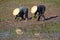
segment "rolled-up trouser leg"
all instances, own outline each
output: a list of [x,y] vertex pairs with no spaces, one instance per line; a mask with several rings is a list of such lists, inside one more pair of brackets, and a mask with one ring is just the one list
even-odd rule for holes
[[28,19],[28,10],[27,8],[25,15],[25,19]]
[[43,12],[40,12],[38,15],[38,22],[40,19],[40,17],[43,17],[45,21],[45,17]]
[[25,20],[24,15],[25,14],[21,15],[21,17],[24,21]]
[[39,21],[41,16],[38,16],[37,22],[38,21]]
[[44,19],[45,21],[45,18],[44,13],[42,16]]
[[44,19],[45,21],[45,15],[44,17],[45,10],[43,10],[42,13],[42,15],[41,15]]
[[37,21],[39,21],[41,16],[39,12]]

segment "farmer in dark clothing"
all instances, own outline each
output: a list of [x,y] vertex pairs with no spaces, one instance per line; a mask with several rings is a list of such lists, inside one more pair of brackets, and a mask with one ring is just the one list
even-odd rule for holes
[[35,17],[38,11],[39,15],[38,13],[38,22],[40,20],[41,16],[44,18],[45,21],[45,18],[44,14],[46,7],[43,5],[38,5],[37,8],[37,10],[35,14],[34,13]]
[[36,17],[38,11],[38,17],[37,21],[39,21],[41,17],[41,15],[44,19],[45,21],[45,16],[44,15],[46,8],[44,5],[39,5],[37,6],[37,10],[34,14],[34,17]]
[[20,17],[24,20],[28,20],[28,8],[24,7],[25,6],[20,6],[19,10],[20,8],[20,13],[19,11],[18,15],[16,15],[15,19],[18,17]]

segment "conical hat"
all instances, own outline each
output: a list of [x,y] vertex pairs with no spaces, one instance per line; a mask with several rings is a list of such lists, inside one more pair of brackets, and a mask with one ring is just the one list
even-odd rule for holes
[[13,15],[16,16],[20,11],[20,9],[19,8],[15,8],[13,11]]
[[34,14],[37,10],[37,6],[33,6],[31,9],[31,13]]

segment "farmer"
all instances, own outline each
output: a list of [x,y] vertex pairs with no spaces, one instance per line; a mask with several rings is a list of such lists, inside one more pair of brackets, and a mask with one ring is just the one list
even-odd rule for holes
[[31,8],[31,12],[34,16],[35,18],[37,14],[38,11],[38,17],[37,21],[39,21],[41,17],[43,17],[45,21],[45,16],[44,15],[46,8],[44,5],[36,5],[38,6],[34,6]]
[[16,8],[13,12],[13,15],[17,16],[14,18],[16,19],[17,17],[21,17],[22,20],[28,20],[28,8],[24,6],[20,6],[20,8]]

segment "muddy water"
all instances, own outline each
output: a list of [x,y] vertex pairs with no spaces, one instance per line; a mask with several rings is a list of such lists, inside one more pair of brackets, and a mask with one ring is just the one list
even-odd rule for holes
[[[50,35],[51,34],[45,33],[39,33],[39,35],[30,36],[25,34],[21,36],[17,36],[16,38],[14,37],[12,38],[19,40],[60,40],[60,32],[58,33],[54,33]],[[0,39],[4,40],[8,40],[8,37],[9,39],[11,35],[12,36],[9,32],[2,32],[4,33],[0,33]],[[12,39],[11,38],[11,40],[12,40]]]

